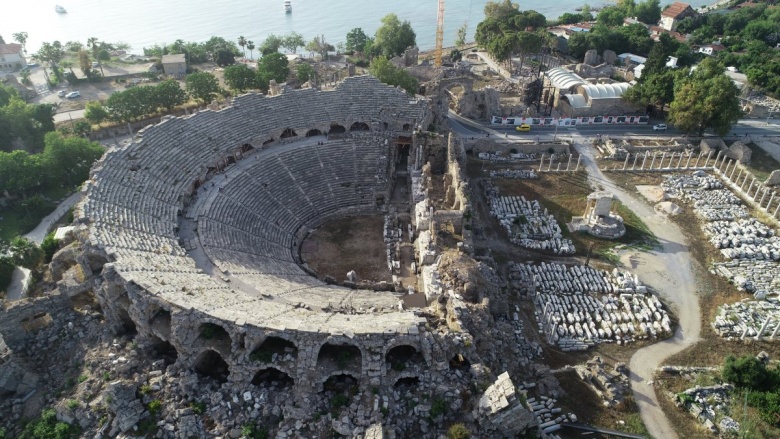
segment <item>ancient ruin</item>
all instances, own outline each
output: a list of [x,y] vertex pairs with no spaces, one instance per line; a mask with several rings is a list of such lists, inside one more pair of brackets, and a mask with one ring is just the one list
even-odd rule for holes
[[582,217],[573,217],[571,221],[568,225],[571,231],[585,232],[598,237],[610,239],[614,239],[624,236],[626,231],[623,219],[620,215],[615,212],[615,207],[616,197],[611,193],[604,191],[600,191],[589,194],[587,198],[587,205],[584,213]]

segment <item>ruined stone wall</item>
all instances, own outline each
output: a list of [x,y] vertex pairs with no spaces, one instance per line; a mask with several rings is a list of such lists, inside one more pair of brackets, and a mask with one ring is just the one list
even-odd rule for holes
[[56,292],[37,298],[26,299],[14,302],[0,314],[0,334],[2,334],[6,344],[13,350],[18,350],[27,342],[35,337],[35,329],[41,326],[48,326],[52,320],[64,320],[71,309],[70,299],[67,295]]

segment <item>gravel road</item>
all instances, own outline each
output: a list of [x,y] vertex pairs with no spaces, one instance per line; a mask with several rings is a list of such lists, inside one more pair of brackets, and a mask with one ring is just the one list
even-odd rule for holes
[[593,149],[586,145],[584,137],[574,134],[575,149],[583,156],[583,163],[588,171],[592,183],[612,192],[641,218],[660,242],[661,248],[651,252],[629,251],[621,255],[621,261],[647,284],[657,291],[679,319],[679,325],[673,337],[638,350],[630,359],[631,384],[634,397],[639,407],[642,419],[651,435],[658,439],[670,439],[678,437],[659,405],[654,388],[649,382],[653,379],[655,371],[666,358],[691,346],[699,340],[701,328],[700,311],[690,254],[683,233],[674,223],[655,214],[653,208],[639,198],[638,193],[629,193],[608,180],[598,168],[593,155]]

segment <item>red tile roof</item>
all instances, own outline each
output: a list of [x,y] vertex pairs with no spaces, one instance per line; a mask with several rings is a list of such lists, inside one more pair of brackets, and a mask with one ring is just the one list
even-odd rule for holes
[[676,18],[683,14],[688,9],[692,9],[689,4],[684,3],[680,2],[676,2],[663,11],[661,15],[667,17]]
[[22,51],[22,45],[13,43],[9,44],[0,44],[0,54],[4,55],[17,54],[21,53]]

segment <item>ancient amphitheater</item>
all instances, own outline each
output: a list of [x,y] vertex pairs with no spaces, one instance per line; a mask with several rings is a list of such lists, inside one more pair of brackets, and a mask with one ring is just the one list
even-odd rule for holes
[[[76,208],[76,222],[88,225],[88,233],[82,234],[83,260],[98,277],[96,293],[110,321],[120,331],[134,331],[176,360],[175,364],[241,387],[270,375],[288,381],[298,396],[321,390],[325,381],[334,376],[350,376],[362,386],[392,386],[398,379],[422,374],[437,359],[445,364],[451,353],[424,328],[425,318],[404,308],[394,293],[329,286],[302,269],[299,246],[308,232],[332,217],[380,211],[389,195],[400,145],[411,145],[411,158],[416,156],[413,131],[430,123],[429,101],[412,97],[369,76],[348,78],[331,91],[302,89],[271,97],[252,94],[241,96],[219,111],[206,110],[185,118],[169,118],[138,133],[132,143],[109,152],[94,169],[83,200]],[[397,353],[411,362],[404,372],[392,371],[388,361]]]

